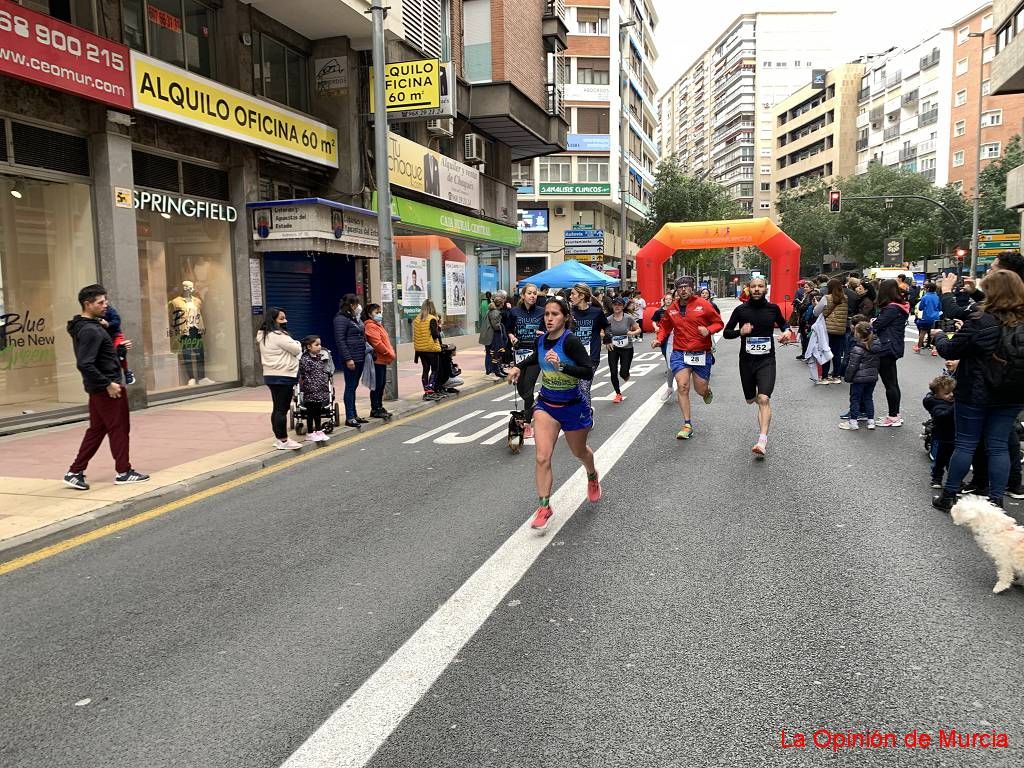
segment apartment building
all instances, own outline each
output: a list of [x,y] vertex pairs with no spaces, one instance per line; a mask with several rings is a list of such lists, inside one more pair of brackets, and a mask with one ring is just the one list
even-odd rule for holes
[[[654,132],[657,120],[653,67],[658,55],[654,35],[658,17],[650,0],[567,0],[568,47],[565,53],[565,113],[570,125],[567,151],[516,164],[512,173],[519,189],[518,205],[523,242],[516,259],[516,276],[521,279],[561,262],[565,258],[577,258],[617,276],[621,258],[620,215],[624,197],[628,223],[644,218],[659,156]],[[582,228],[601,233],[589,241],[603,240],[603,247],[593,247],[590,253],[580,253],[581,248],[571,246],[567,253],[565,231]],[[639,246],[629,241],[627,254],[634,254]],[[626,282],[635,280],[631,267]]]
[[879,163],[921,174],[934,184],[942,186],[947,183],[950,161],[950,122],[952,111],[951,90],[954,71],[948,66],[953,56],[953,34],[946,28],[909,47],[891,50],[871,60],[867,65],[858,96],[857,174],[865,173],[871,163]]
[[852,175],[856,164],[858,97],[865,68],[864,63],[852,63],[836,67],[829,71],[819,70],[812,74],[812,81],[774,107],[775,136],[771,188],[772,193],[771,210],[774,218],[777,213],[777,198],[786,191],[799,193],[800,187],[819,179],[829,184],[833,179]]
[[665,152],[676,151],[688,173],[708,177],[724,186],[745,212],[754,215],[769,215],[772,203],[772,162],[775,138],[775,105],[811,81],[812,70],[832,67],[837,29],[833,10],[800,12],[759,12],[740,15],[662,96],[659,107],[662,118],[662,145]]
[[991,63],[996,53],[996,34],[992,3],[987,3],[953,25],[954,53],[948,65],[953,69],[952,78],[953,102],[951,117],[949,182],[969,195],[973,194],[980,145],[982,167],[1001,157],[1009,140],[1015,135],[1024,133],[1024,95],[996,95],[991,92]]
[[[0,225],[5,238],[0,267],[0,421],[14,423],[84,412],[85,399],[67,334],[54,332],[79,310],[75,296],[80,286],[99,281],[107,287],[135,344],[133,366],[140,383],[129,390],[133,408],[194,392],[260,382],[262,378],[253,337],[267,305],[286,307],[293,334],[316,333],[331,341],[330,321],[342,293],[380,294],[379,245],[376,223],[368,91],[371,24],[365,0],[338,0],[332,3],[282,3],[275,0],[31,0],[20,7],[4,4],[10,26],[33,33],[4,35],[10,57],[0,63]],[[416,258],[423,292],[440,307],[448,337],[475,333],[479,290],[510,285],[513,255],[519,243],[511,162],[566,149],[567,124],[560,113],[562,81],[555,62],[567,43],[567,29],[557,2],[485,0],[487,18],[475,0],[392,0],[387,20],[388,62],[438,57],[444,64],[436,115],[393,115],[391,151],[396,155],[390,181],[398,214],[396,270]]]

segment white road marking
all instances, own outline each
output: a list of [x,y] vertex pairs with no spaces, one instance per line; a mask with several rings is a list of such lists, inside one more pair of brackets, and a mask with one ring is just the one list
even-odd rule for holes
[[456,432],[449,432],[434,439],[433,443],[447,445],[451,445],[464,444],[474,442],[482,438],[495,429],[506,429],[509,415],[508,411],[499,411],[487,415],[480,418],[491,420],[501,418],[500,422],[492,423],[480,430],[470,435],[463,436]]
[[404,444],[415,444],[435,435],[441,433],[462,422],[475,417],[483,413],[483,410],[474,410],[465,415],[434,429],[428,431],[414,438],[405,441]]
[[[586,474],[582,466],[550,497],[555,514],[543,536],[531,530],[527,521],[337,710],[284,763],[282,768],[362,768],[428,691],[511,590],[527,572],[537,558],[586,499]],[[661,408],[660,392],[653,394],[596,451],[596,464],[602,476],[607,475]],[[567,450],[563,442],[558,451]]]

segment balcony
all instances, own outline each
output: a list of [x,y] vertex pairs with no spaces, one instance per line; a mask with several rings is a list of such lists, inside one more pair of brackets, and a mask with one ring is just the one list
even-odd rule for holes
[[915,104],[919,101],[919,89],[914,89],[914,90],[902,95],[901,103],[904,108]]
[[870,110],[869,114],[869,118],[871,123],[876,123],[882,119],[884,111],[882,106],[878,106]]
[[920,175],[922,175],[925,179],[931,183],[935,183],[936,179],[936,169],[932,168],[933,169],[924,170],[920,171]]
[[917,147],[912,147],[908,148],[900,149],[899,158],[899,162],[906,162],[917,159],[918,151]]
[[559,117],[564,120],[566,119],[566,110],[564,94],[564,85],[560,83],[546,83],[547,99],[547,111],[549,115]]
[[568,46],[568,28],[565,22],[566,13],[565,0],[546,0],[542,20],[542,33],[545,49],[549,53],[556,53],[566,50]]
[[917,148],[919,155],[924,155],[936,151],[937,141],[933,139],[918,144]]
[[887,78],[886,83],[886,89],[894,88],[902,82],[902,71],[898,71]]
[[920,115],[919,122],[919,127],[923,127],[934,124],[938,122],[938,115],[939,111],[937,107],[927,112]]
[[925,56],[920,59],[920,69],[923,71],[938,65],[940,58],[940,53],[939,49],[934,49],[930,54]]
[[868,148],[868,143],[869,139],[867,137],[863,137],[858,139],[856,143],[856,150],[860,151],[864,150]]
[[883,136],[883,140],[886,141],[900,137],[900,131],[901,127],[900,124],[895,124],[897,125],[890,126],[884,129]]
[[858,103],[868,100],[870,96],[870,88],[864,88],[858,91]]

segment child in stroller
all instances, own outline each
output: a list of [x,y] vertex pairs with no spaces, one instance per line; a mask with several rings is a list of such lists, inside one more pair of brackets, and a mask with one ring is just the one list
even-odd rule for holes
[[303,352],[299,362],[298,381],[296,385],[290,419],[296,434],[308,433],[307,442],[327,442],[329,435],[340,422],[340,410],[336,399],[333,378],[335,368],[329,351],[323,349],[319,336],[311,335],[302,340]]

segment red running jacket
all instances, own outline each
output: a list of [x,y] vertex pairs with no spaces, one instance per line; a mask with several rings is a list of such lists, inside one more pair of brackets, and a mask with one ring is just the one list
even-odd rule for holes
[[[666,310],[660,322],[660,328],[657,339],[659,344],[664,343],[670,333],[673,333],[673,351],[698,352],[711,350],[712,344],[711,335],[723,329],[724,324],[720,315],[708,301],[695,295],[689,299],[684,308],[680,308],[678,300],[672,303]],[[697,329],[702,326],[708,330],[708,337],[702,336]]]

